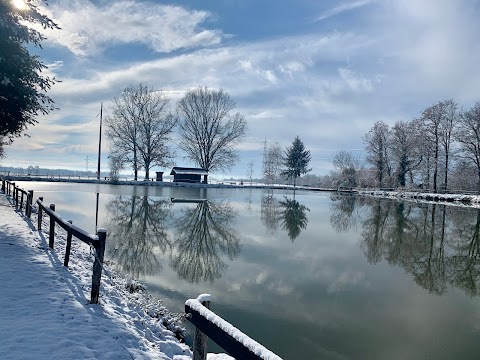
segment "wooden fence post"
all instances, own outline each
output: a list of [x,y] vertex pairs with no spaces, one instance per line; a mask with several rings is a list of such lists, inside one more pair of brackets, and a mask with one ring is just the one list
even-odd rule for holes
[[33,195],[33,190],[29,190],[28,193],[27,200],[27,204],[28,208],[26,208],[26,214],[28,218],[31,218],[32,209]]
[[14,192],[15,204],[18,210],[18,205],[19,201],[18,194],[19,188],[15,187],[14,188]]
[[[55,218],[52,216],[50,216],[49,242],[49,246],[52,250],[54,247],[54,234],[55,222]],[[53,211],[55,211],[55,204],[50,204],[50,209]]]
[[99,241],[93,244],[95,248],[96,253],[95,260],[93,267],[91,298],[90,303],[94,304],[98,304],[99,295],[100,289],[100,283],[102,271],[102,267],[104,258],[105,246],[107,233],[107,229],[98,229],[97,234]]
[[[64,266],[68,267],[69,260],[71,248],[72,236],[72,232],[70,231],[68,231],[67,236],[66,251],[65,253]],[[67,221],[71,224],[73,223],[72,220]]]
[[[201,331],[196,327],[195,326],[195,330],[193,342],[193,360],[206,360],[207,356],[207,343],[208,337]],[[209,309],[210,309],[210,301],[201,301],[202,305]]]
[[21,195],[20,209],[22,209],[24,200],[24,193],[22,190]]
[[3,190],[1,191],[5,193],[5,181],[6,180],[2,179],[2,188],[1,189]]
[[15,189],[16,191],[15,187],[15,183],[12,183],[13,192],[12,193],[12,197],[13,199],[11,200],[15,200]]
[[[37,229],[40,231],[42,227],[42,217],[43,215],[42,208],[39,204],[38,208],[37,221]],[[39,199],[43,204],[43,197],[39,197]]]

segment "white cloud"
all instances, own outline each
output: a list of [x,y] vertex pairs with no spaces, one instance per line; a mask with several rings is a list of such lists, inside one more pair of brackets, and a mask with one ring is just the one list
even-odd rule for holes
[[368,5],[374,2],[376,0],[360,0],[358,1],[341,4],[324,12],[313,21],[319,21],[324,20],[333,16],[335,16],[347,11],[349,11]]
[[345,68],[339,68],[338,71],[341,78],[347,83],[351,90],[357,93],[368,92],[372,92],[374,89],[374,85],[376,82],[380,82],[380,78],[378,76],[373,80],[360,75],[349,69]]
[[204,11],[191,11],[179,6],[167,5],[126,0],[105,2],[101,5],[96,5],[87,0],[76,0],[72,1],[59,0],[50,2],[49,7],[43,7],[42,10],[59,24],[62,30],[44,30],[48,40],[66,47],[73,53],[80,56],[96,55],[103,48],[121,44],[141,43],[157,52],[168,53],[176,50],[215,45],[220,43],[224,35],[220,30],[211,30],[202,28],[201,25],[211,17],[211,13]]

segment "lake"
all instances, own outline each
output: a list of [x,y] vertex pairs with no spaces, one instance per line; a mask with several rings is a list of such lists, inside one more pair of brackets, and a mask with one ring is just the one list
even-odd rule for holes
[[42,195],[46,204],[55,203],[57,211],[62,217],[91,232],[95,230],[96,193],[100,193],[98,226],[109,229],[106,257],[114,261],[118,270],[140,279],[154,296],[162,299],[171,312],[183,311],[185,300],[206,292],[212,294],[212,310],[285,359],[478,359],[480,346],[480,210],[470,208],[347,196],[329,193],[251,189],[180,188],[148,186],[121,186],[90,184],[24,182],[19,186],[35,190],[35,199]]

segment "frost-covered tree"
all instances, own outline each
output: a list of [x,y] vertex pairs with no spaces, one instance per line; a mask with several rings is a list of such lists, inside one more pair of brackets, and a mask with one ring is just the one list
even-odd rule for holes
[[395,167],[396,185],[399,186],[404,187],[406,184],[407,175],[409,174],[420,165],[422,158],[419,147],[420,139],[417,126],[415,121],[407,122],[397,121],[391,130],[391,135],[389,139],[389,145],[391,149],[393,167]]
[[334,170],[331,175],[335,178],[335,187],[342,187],[353,188],[357,186],[357,172],[358,162],[350,152],[342,150],[335,154],[333,161]]
[[247,177],[250,181],[250,185],[252,185],[252,181],[254,170],[254,163],[255,162],[251,161],[247,164],[247,174],[246,172]]
[[282,149],[278,143],[274,143],[269,145],[265,150],[263,162],[263,176],[266,181],[271,183],[275,181],[279,177],[283,163]]
[[39,25],[44,28],[59,29],[58,25],[46,16],[40,13],[38,5],[47,2],[39,0],[26,1],[23,9],[14,5],[14,1],[0,0],[0,7],[0,136],[4,136],[11,142],[15,136],[21,135],[29,126],[34,125],[38,122],[36,118],[38,114],[47,114],[54,109],[53,100],[45,94],[55,82],[55,79],[41,74],[47,67],[43,64],[38,55],[31,55],[27,46],[41,47],[41,41],[45,39],[43,35],[32,27],[32,25]]
[[477,171],[478,181],[478,186],[477,190],[480,190],[480,102],[477,102],[472,108],[462,113],[459,119],[459,125],[455,136],[460,145],[461,151],[460,156],[475,165]]
[[207,171],[230,169],[238,158],[235,147],[245,135],[247,127],[247,123],[243,115],[233,112],[236,107],[235,101],[224,90],[216,90],[200,87],[187,92],[179,102],[177,108],[177,112],[180,118],[179,129],[180,140],[178,145],[186,154],[188,158]]
[[308,168],[309,163],[311,159],[310,151],[305,149],[305,147],[303,143],[298,136],[296,136],[291,146],[285,149],[284,163],[285,169],[280,173],[287,179],[294,179],[294,186],[296,186],[296,179],[302,175],[307,173],[312,170]]
[[381,187],[386,185],[390,185],[391,173],[391,166],[390,162],[389,145],[390,130],[387,124],[380,121],[375,123],[373,127],[364,137],[364,141],[366,145],[366,150],[368,154],[366,160],[373,166],[376,173],[377,186]]

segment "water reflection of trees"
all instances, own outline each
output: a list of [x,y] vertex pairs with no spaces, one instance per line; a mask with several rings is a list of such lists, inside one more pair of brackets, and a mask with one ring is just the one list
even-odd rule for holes
[[[471,295],[479,295],[480,265],[480,210],[449,207],[445,205],[404,203],[391,201],[368,199],[362,209],[366,216],[362,218],[361,246],[369,262],[374,263],[384,260],[393,265],[399,265],[412,275],[416,283],[423,287],[433,294],[443,294],[446,290],[448,285],[460,288]],[[338,230],[345,228],[345,224],[350,224],[348,220],[344,220],[342,216],[348,217],[352,212],[351,206],[336,206],[334,210],[335,216],[331,216],[332,226]],[[339,218],[341,225],[334,224]]]
[[266,195],[262,196],[261,201],[261,221],[264,226],[268,230],[272,233],[275,233],[278,229],[280,221],[281,210],[280,207],[280,201],[274,196],[272,192],[270,192]]
[[294,199],[289,199],[286,197],[282,200],[277,199],[272,193],[263,196],[261,200],[261,220],[266,229],[275,234],[279,226],[288,233],[289,238],[293,241],[299,236],[302,230],[306,229],[308,222],[307,212],[311,210]]
[[359,215],[356,209],[358,209],[357,203],[361,199],[355,196],[336,195],[332,195],[330,199],[331,199],[330,215],[330,222],[333,228],[338,232],[346,231],[356,226],[356,225],[359,220]]
[[198,202],[195,207],[184,209],[182,215],[175,220],[174,243],[175,250],[171,253],[171,264],[181,278],[193,283],[204,281],[212,282],[216,279],[221,277],[223,272],[227,267],[221,255],[227,255],[231,261],[239,255],[240,249],[238,232],[232,227],[236,214],[230,204],[211,200]]
[[152,274],[162,268],[158,256],[170,250],[172,244],[167,232],[166,223],[171,214],[171,204],[169,200],[161,199],[154,199],[147,196],[128,196],[116,195],[107,205],[109,216],[108,226],[109,234],[108,238],[110,243],[107,250],[110,257],[114,260],[121,271],[137,278],[141,275]]
[[294,199],[296,198],[290,199],[284,196],[284,200],[279,202],[280,208],[280,216],[282,229],[286,230],[291,241],[293,242],[300,234],[302,230],[306,229],[308,222],[307,211],[311,210]]

